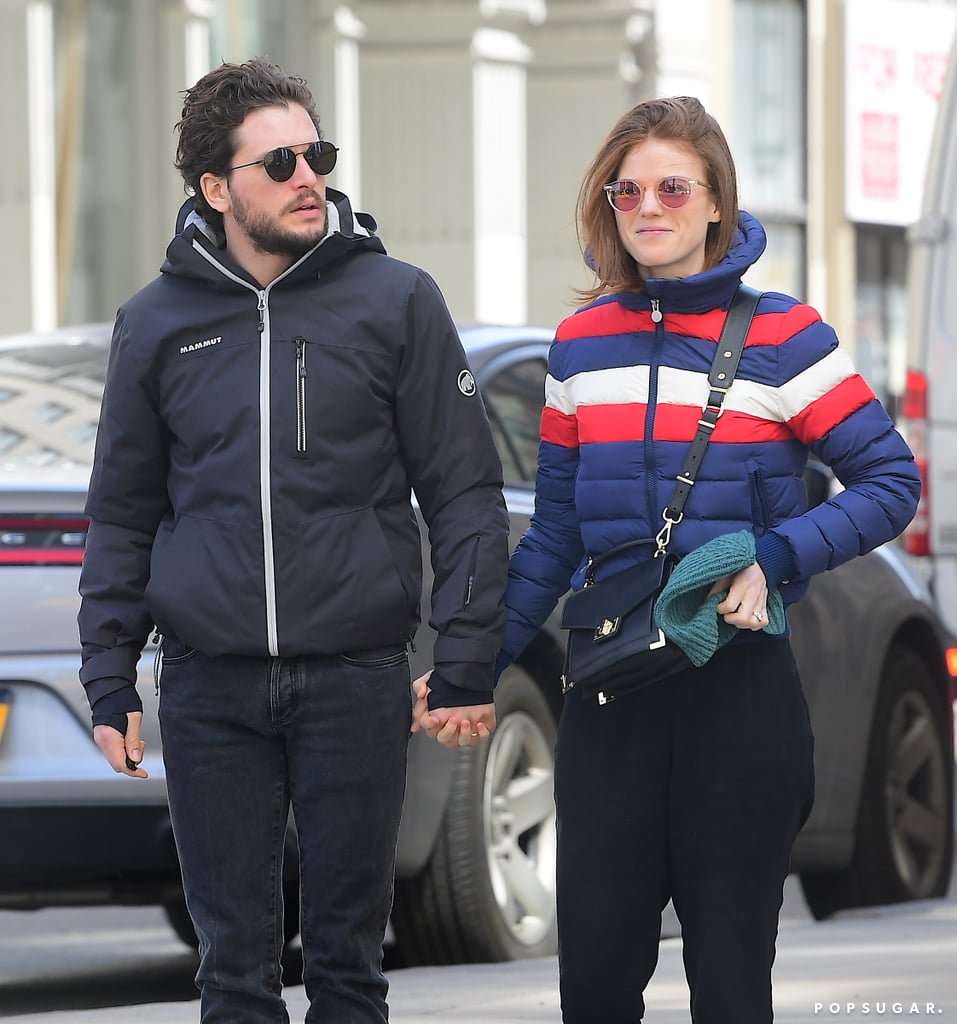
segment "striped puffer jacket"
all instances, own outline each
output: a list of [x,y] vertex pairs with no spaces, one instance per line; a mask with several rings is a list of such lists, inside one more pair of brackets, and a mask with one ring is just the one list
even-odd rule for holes
[[[743,273],[761,255],[766,241],[762,226],[744,212],[736,244],[719,267],[685,279],[648,279],[645,292],[603,296],[562,321],[549,352],[534,516],[511,560],[504,651],[508,661],[518,656],[568,588],[581,586],[584,561],[626,540],[649,539],[648,557],[709,392],[707,377],[727,309]],[[915,512],[921,482],[911,453],[885,411],[817,311],[789,296],[771,292],[763,294],[750,329],[739,367],[680,522],[672,532],[670,550],[683,554],[719,535],[746,529],[755,534],[760,564],[788,604],[801,597],[812,575],[836,566],[897,536]],[[844,490],[809,511],[803,475],[809,452],[831,467]]]

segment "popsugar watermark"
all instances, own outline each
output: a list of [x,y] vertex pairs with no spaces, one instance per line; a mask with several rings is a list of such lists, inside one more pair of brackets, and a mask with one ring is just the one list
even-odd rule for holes
[[815,1016],[847,1017],[864,1016],[911,1016],[938,1016],[944,1014],[944,1008],[939,1004],[932,1002],[876,1000],[856,1002],[814,1002],[813,1007]]

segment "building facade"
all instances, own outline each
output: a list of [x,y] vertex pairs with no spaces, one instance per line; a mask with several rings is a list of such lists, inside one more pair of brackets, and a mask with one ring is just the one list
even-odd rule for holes
[[893,133],[927,117],[897,116],[905,69],[918,65],[929,96],[951,43],[957,0],[579,0],[0,0],[0,47],[8,157],[0,167],[0,200],[8,241],[3,254],[8,332],[111,318],[122,300],[156,274],[184,192],[172,164],[182,91],[213,65],[264,53],[307,79],[316,94],[325,136],[340,146],[340,162],[330,181],[376,217],[387,250],[432,272],[458,316],[490,321],[554,323],[572,307],[575,287],[588,282],[574,230],[575,199],[585,166],[616,117],[638,99],[681,93],[698,95],[725,126],[738,161],[742,204],[766,223],[769,251],[749,278],[753,285],[791,291],[816,305],[837,328],[877,391],[891,398],[902,367],[908,204],[892,202],[895,187],[919,193],[921,143]]

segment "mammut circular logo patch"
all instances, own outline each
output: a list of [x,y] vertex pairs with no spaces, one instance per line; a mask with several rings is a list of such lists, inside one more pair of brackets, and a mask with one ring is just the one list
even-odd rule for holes
[[471,371],[466,369],[460,372],[457,382],[460,392],[467,397],[474,395],[476,392],[476,384],[475,379]]

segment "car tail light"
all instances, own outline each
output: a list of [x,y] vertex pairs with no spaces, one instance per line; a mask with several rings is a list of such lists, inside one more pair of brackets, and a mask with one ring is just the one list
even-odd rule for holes
[[915,457],[915,461],[921,478],[921,494],[916,514],[903,533],[903,548],[909,555],[926,556],[931,554],[930,541],[930,521],[928,484],[927,421],[927,381],[925,375],[912,370],[907,373],[905,391],[901,407],[902,417],[902,430]]
[[957,647],[948,647],[945,653],[947,669],[951,677],[957,679]]
[[0,514],[0,566],[47,565],[79,565],[82,561],[89,521],[86,517],[74,515],[44,514]]

